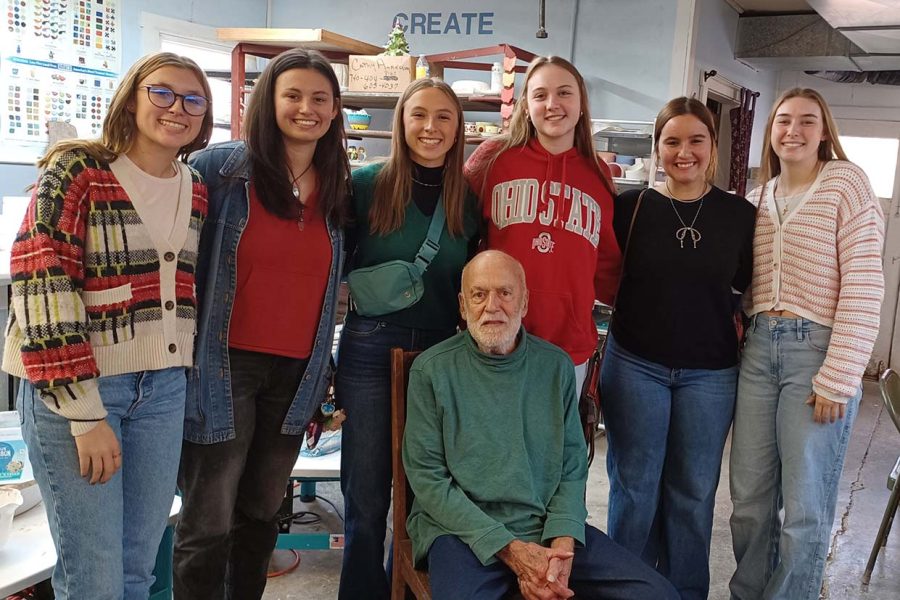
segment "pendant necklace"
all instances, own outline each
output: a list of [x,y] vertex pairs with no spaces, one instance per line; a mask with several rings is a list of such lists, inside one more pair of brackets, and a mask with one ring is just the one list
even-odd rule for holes
[[[789,195],[786,189],[782,194],[782,204],[780,210],[780,217],[782,222],[786,219],[791,210],[793,203],[804,195],[815,182],[822,168],[820,163],[816,170],[815,176],[806,184],[794,191],[794,193]],[[776,210],[778,207],[778,194],[781,181],[781,173],[776,178],[773,190],[773,196],[776,206]]]
[[292,177],[291,186],[291,190],[292,194],[299,204],[299,211],[297,224],[300,231],[304,231],[304,218],[305,204],[300,199],[300,189],[298,183],[299,179],[309,171],[313,164],[311,160],[309,164],[297,177],[293,177],[293,172],[289,165],[288,166],[289,172]]
[[[673,210],[682,226],[676,231],[675,236],[680,243],[680,247],[684,248],[684,239],[689,236],[693,244],[693,248],[696,249],[698,243],[702,237],[700,232],[694,226],[702,209],[705,196],[710,189],[708,185],[704,188],[703,193],[699,197],[692,200],[682,200],[675,197],[669,189],[667,179],[664,184]],[[700,201],[699,206],[689,226],[682,218],[675,205],[673,199],[682,202],[691,202]]]

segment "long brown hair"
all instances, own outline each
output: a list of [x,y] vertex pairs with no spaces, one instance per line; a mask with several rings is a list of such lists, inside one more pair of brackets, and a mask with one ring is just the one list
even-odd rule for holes
[[339,84],[331,65],[323,55],[314,50],[295,48],[281,53],[269,62],[258,79],[245,112],[243,124],[243,134],[246,144],[253,183],[259,202],[271,213],[282,218],[297,218],[299,206],[292,194],[283,136],[276,121],[275,108],[275,83],[280,74],[293,69],[310,69],[324,76],[330,83],[336,114],[324,136],[317,140],[312,162],[318,175],[319,187],[319,209],[336,227],[346,223],[349,192],[350,168],[345,149],[345,134],[341,112],[342,104]]
[[707,128],[711,142],[711,151],[709,163],[705,172],[706,182],[712,184],[715,179],[717,168],[717,135],[714,118],[710,110],[699,100],[682,96],[671,100],[661,109],[656,118],[654,132],[654,148],[659,159],[659,144],[662,130],[668,121],[678,116],[690,115],[695,117]]
[[133,146],[137,127],[134,113],[128,108],[135,100],[139,83],[158,69],[169,66],[185,69],[192,72],[196,76],[202,87],[204,96],[210,100],[210,105],[203,119],[199,133],[193,141],[178,150],[178,157],[185,162],[191,153],[207,146],[213,128],[213,116],[211,102],[211,92],[208,81],[202,69],[192,59],[167,52],[159,52],[144,56],[134,63],[125,74],[114,93],[102,126],[101,137],[97,139],[71,139],[58,142],[37,162],[38,168],[43,169],[56,160],[59,155],[68,151],[80,150],[97,160],[103,162],[111,162],[118,156],[129,151]]
[[370,230],[375,234],[386,235],[402,227],[407,206],[411,200],[412,181],[414,165],[406,141],[403,113],[406,104],[415,93],[426,88],[434,88],[442,91],[455,106],[457,113],[457,125],[456,138],[445,158],[442,195],[448,231],[453,236],[461,235],[464,230],[464,214],[467,185],[463,175],[464,151],[464,123],[461,103],[449,85],[440,80],[427,78],[410,83],[398,100],[394,113],[390,156],[376,178],[373,203],[369,215]]
[[[484,162],[482,168],[474,175],[481,176],[489,173],[494,163],[502,153],[512,148],[524,146],[533,138],[537,138],[537,132],[527,113],[528,86],[534,73],[546,65],[553,65],[561,68],[572,74],[577,83],[580,97],[580,116],[575,128],[574,145],[579,154],[586,158],[611,196],[615,198],[616,192],[612,182],[601,169],[593,141],[587,89],[585,80],[572,63],[560,56],[537,56],[527,67],[522,93],[517,100],[510,120],[509,131],[499,137],[499,145],[497,150],[489,160]],[[485,182],[488,178],[482,177]]]
[[781,172],[780,160],[771,144],[771,134],[778,108],[786,101],[792,98],[801,97],[816,102],[820,109],[823,120],[823,129],[825,137],[820,143],[818,149],[818,161],[823,162],[834,160],[848,160],[839,140],[839,135],[837,126],[827,103],[818,91],[808,88],[795,87],[784,92],[774,103],[768,118],[763,141],[762,154],[760,163],[759,184],[763,185]]

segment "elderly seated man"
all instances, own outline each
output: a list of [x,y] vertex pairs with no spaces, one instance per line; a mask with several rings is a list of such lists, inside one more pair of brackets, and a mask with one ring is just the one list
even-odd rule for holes
[[476,256],[463,270],[460,307],[468,329],[420,354],[411,367],[408,394],[408,414],[402,455],[415,499],[408,522],[416,563],[427,562],[434,599],[501,599],[517,587],[526,600],[591,599],[661,600],[679,597],[664,578],[585,521],[586,447],[579,420],[573,365],[563,350],[524,331],[521,322],[529,304],[523,267],[508,254],[488,250]]

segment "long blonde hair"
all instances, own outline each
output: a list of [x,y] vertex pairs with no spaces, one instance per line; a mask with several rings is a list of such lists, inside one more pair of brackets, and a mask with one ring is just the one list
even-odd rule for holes
[[774,103],[768,118],[763,142],[759,176],[759,184],[763,185],[771,179],[781,173],[781,167],[780,160],[771,144],[771,134],[778,108],[786,101],[792,98],[799,97],[813,101],[818,104],[823,118],[823,129],[825,137],[820,143],[818,149],[818,161],[823,162],[834,160],[848,160],[846,155],[840,143],[838,129],[831,112],[826,102],[819,92],[810,88],[795,87],[784,92]]
[[[552,55],[535,57],[527,68],[522,93],[516,102],[511,118],[508,132],[499,137],[499,145],[494,155],[479,168],[474,175],[479,178],[489,173],[498,157],[504,152],[512,148],[524,146],[533,138],[537,138],[537,132],[527,113],[528,86],[534,73],[546,65],[555,65],[572,74],[577,83],[580,96],[580,116],[575,128],[574,145],[579,154],[586,158],[611,196],[615,197],[616,192],[612,183],[602,170],[599,164],[593,141],[587,89],[584,79],[574,65],[564,58]],[[481,178],[486,183],[487,177]]]
[[390,157],[376,177],[373,203],[369,215],[370,230],[375,234],[386,235],[402,227],[407,206],[411,200],[413,164],[406,141],[403,113],[405,105],[414,94],[423,89],[434,88],[443,92],[455,106],[457,113],[457,127],[456,138],[445,158],[442,196],[448,231],[453,236],[461,235],[464,230],[464,214],[467,185],[463,175],[464,151],[465,142],[463,112],[460,101],[448,84],[439,80],[427,78],[414,81],[407,87],[399,99],[394,112]]
[[185,162],[190,153],[203,148],[208,144],[213,124],[210,86],[203,71],[192,59],[167,52],[159,52],[144,56],[134,63],[124,76],[114,93],[108,110],[103,122],[100,139],[71,139],[58,142],[38,161],[37,166],[42,169],[54,162],[59,155],[67,151],[80,150],[99,161],[110,162],[118,156],[130,150],[134,143],[136,126],[135,115],[128,107],[135,99],[140,82],[155,71],[163,67],[171,66],[189,70],[196,76],[202,87],[204,96],[210,100],[210,105],[203,119],[200,130],[196,138],[178,151],[178,157]]

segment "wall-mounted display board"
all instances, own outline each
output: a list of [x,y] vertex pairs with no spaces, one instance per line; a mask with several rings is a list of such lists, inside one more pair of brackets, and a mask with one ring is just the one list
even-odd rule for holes
[[121,0],[0,0],[7,10],[7,18],[0,31],[0,92],[8,96],[0,115],[0,162],[33,163],[45,150],[48,138],[47,122],[55,119],[74,125],[80,137],[97,137],[121,71]]

